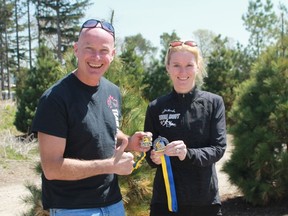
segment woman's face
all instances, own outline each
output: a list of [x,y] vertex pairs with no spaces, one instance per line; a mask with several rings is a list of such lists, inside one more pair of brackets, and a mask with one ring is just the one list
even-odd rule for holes
[[171,53],[169,65],[166,65],[166,69],[172,81],[173,85],[174,88],[177,93],[187,93],[192,90],[192,89],[195,85],[195,81],[198,67],[197,69],[196,59],[193,53],[186,51],[177,51],[172,53]]

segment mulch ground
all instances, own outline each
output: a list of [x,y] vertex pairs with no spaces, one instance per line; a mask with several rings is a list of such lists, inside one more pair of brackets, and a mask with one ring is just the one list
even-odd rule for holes
[[222,208],[223,216],[288,216],[288,196],[286,199],[276,202],[270,203],[269,205],[265,206],[254,206],[248,203],[244,200],[242,196],[238,196],[240,197],[234,197],[222,199]]

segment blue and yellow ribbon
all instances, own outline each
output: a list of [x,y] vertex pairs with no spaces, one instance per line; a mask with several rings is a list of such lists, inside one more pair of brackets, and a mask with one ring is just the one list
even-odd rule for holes
[[140,156],[133,165],[133,171],[139,168],[140,166],[140,165],[145,158],[146,154],[145,152],[141,152],[141,155]]
[[174,181],[172,169],[169,156],[165,155],[162,155],[161,158],[161,162],[162,168],[166,191],[167,197],[168,207],[169,211],[173,212],[177,212],[178,208],[177,199]]

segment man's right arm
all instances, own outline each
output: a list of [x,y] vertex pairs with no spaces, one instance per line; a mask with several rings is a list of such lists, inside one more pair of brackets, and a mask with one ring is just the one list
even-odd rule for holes
[[46,178],[50,180],[77,180],[103,174],[111,174],[113,173],[121,175],[126,175],[131,173],[133,169],[133,155],[130,153],[124,152],[126,146],[120,146],[116,149],[115,154],[112,158],[105,159],[101,160],[82,160],[70,158],[65,158],[63,157],[66,144],[66,139],[50,135],[44,133],[38,132],[38,137],[40,154],[41,162],[42,169]]

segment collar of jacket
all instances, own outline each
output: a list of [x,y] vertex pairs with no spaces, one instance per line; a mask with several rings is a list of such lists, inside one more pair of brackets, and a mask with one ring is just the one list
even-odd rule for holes
[[186,99],[190,99],[194,100],[195,99],[197,94],[200,91],[197,88],[197,86],[194,86],[192,90],[186,93],[177,93],[173,87],[173,89],[172,94],[180,100]]

